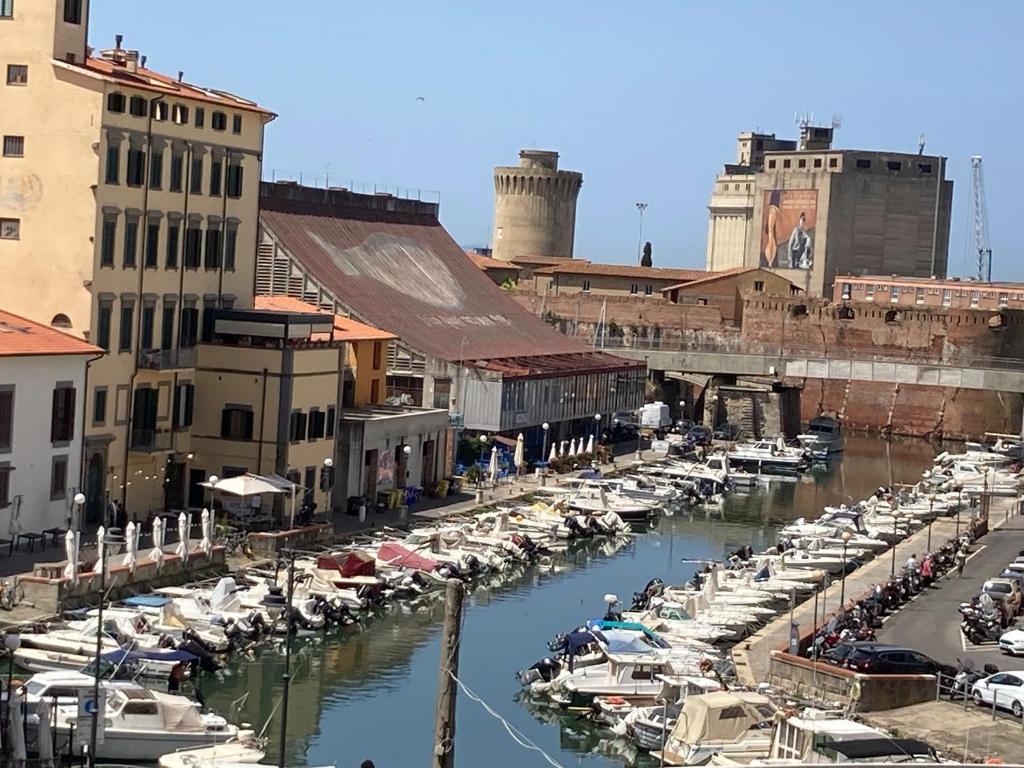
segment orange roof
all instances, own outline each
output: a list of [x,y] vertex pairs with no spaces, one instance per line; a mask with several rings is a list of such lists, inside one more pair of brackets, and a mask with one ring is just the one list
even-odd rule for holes
[[0,310],[0,356],[69,355],[87,355],[102,354],[103,350],[77,337],[46,325],[41,324],[11,313]]
[[273,119],[276,114],[254,102],[222,90],[210,89],[180,81],[175,78],[140,66],[133,73],[124,66],[103,58],[88,57],[84,67],[108,80],[144,90],[177,95],[185,98],[242,110],[259,113]]
[[[396,335],[369,325],[364,324],[344,316],[334,314],[334,332],[331,337],[326,334],[313,334],[310,340],[315,341],[324,341],[332,338],[336,341],[388,340],[398,339]],[[331,314],[299,299],[286,296],[256,296],[254,301],[256,310],[281,311],[285,312]]]
[[518,264],[510,261],[499,260],[492,257],[485,256],[472,251],[466,251],[467,256],[473,261],[476,266],[484,270],[491,269],[509,269],[513,270],[521,268]]
[[553,265],[562,263],[581,264],[589,264],[589,260],[577,258],[536,255],[521,255],[516,257],[516,262],[522,264],[536,264]]
[[628,277],[654,279],[663,279],[679,281],[688,281],[700,279],[712,274],[704,270],[649,267],[615,264],[599,264],[574,260],[569,263],[551,266],[535,270],[535,274],[574,274],[619,277]]
[[760,267],[737,267],[713,272],[705,272],[703,277],[686,281],[661,289],[662,293],[677,289],[689,288],[696,285],[702,285],[723,279],[729,277],[754,271],[759,271]]

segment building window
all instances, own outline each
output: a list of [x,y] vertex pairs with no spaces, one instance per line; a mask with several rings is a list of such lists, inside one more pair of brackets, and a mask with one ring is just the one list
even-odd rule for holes
[[135,268],[137,265],[137,241],[139,225],[138,217],[132,216],[126,216],[126,220],[124,241],[123,264],[123,268]]
[[93,416],[92,421],[93,425],[103,425],[106,420],[107,396],[108,391],[106,387],[97,387],[94,389],[93,410]]
[[760,280],[754,281],[754,292],[764,292],[764,281]]
[[0,218],[0,239],[15,240],[20,240],[20,219],[8,218]]
[[869,284],[865,286],[865,290],[866,298],[869,300],[873,299],[874,288],[874,284]]
[[861,158],[857,159],[855,164],[858,169],[871,169],[871,162],[869,159]]
[[901,171],[902,167],[902,163],[899,161],[887,161],[887,168],[889,171],[896,172]]
[[107,99],[107,110],[114,113],[124,113],[126,108],[126,98],[123,94],[116,92],[108,94]]
[[74,437],[76,391],[74,387],[68,386],[57,386],[52,394],[51,431],[50,439],[52,443],[63,443],[70,442]]
[[166,121],[168,117],[169,105],[163,101],[157,101],[152,105],[153,117],[155,121]]
[[590,280],[586,279],[582,281],[582,291],[585,292],[589,292],[591,287],[590,284]]
[[147,102],[142,96],[132,96],[129,100],[129,113],[134,116],[139,117],[145,117],[147,113]]
[[100,266],[113,267],[114,263],[115,244],[117,233],[117,220],[115,215],[104,215],[102,226],[101,241]]
[[932,174],[932,165],[929,163],[918,163],[918,169],[921,174]]
[[195,157],[192,159],[190,179],[190,193],[195,194],[202,194],[203,162],[202,157]]
[[787,169],[791,167],[791,159],[787,158],[783,160],[783,168]]
[[146,350],[150,350],[154,348],[153,344],[155,325],[155,305],[151,304],[145,304],[142,309],[140,331],[140,348]]
[[204,128],[205,109],[201,107],[195,107],[195,128]]
[[134,302],[127,300],[122,300],[120,317],[119,338],[119,352],[131,351],[132,347],[133,329],[134,309]]
[[998,299],[1000,306],[1004,307],[1008,305],[1009,298],[1007,293],[1000,293]]
[[13,4],[14,0],[0,0],[0,18],[13,18]]
[[381,369],[383,344],[379,341],[375,341],[373,345],[372,360],[372,369],[376,371]]
[[182,310],[180,324],[180,346],[183,348],[192,348],[196,346],[198,337],[198,327],[199,313],[197,308],[193,306],[187,306]]
[[3,138],[3,156],[8,157],[24,157],[24,136],[6,135]]
[[143,186],[145,179],[145,151],[142,149],[130,148],[128,152],[126,183],[131,186]]
[[380,379],[374,379],[371,381],[370,404],[378,404],[380,399]]
[[236,254],[238,229],[237,225],[229,224],[226,231],[224,255],[224,269],[228,271],[234,271]]
[[69,317],[66,314],[58,313],[51,318],[50,325],[53,327],[63,329],[72,329],[72,323]]
[[221,232],[219,224],[210,224],[206,230],[205,241],[205,250],[204,267],[208,270],[216,270],[220,268],[221,262]]
[[147,223],[146,232],[144,262],[144,267],[155,268],[158,266],[158,253],[160,224],[159,220],[151,220]]
[[916,290],[916,295],[915,299],[917,304],[923,304],[925,300],[925,292],[923,287],[918,287]]
[[843,283],[841,293],[843,299],[849,300],[851,296],[851,283]]
[[944,289],[942,292],[942,301],[944,305],[949,305],[951,302],[951,289]]
[[222,161],[215,159],[211,161],[210,180],[210,196],[216,197],[221,195],[222,185]]
[[829,168],[837,168],[838,166],[838,158],[834,157],[830,157],[829,160]]
[[169,219],[167,229],[167,239],[165,259],[165,267],[169,269],[176,269],[178,264],[178,253],[180,242],[180,230],[181,226],[179,221]]
[[802,158],[798,160],[798,167],[801,168],[806,168],[806,159]]
[[96,342],[98,346],[109,352],[110,348],[112,317],[112,305],[108,302],[104,302],[99,305],[98,311],[97,328],[97,335]]
[[201,262],[202,232],[197,221],[194,224],[190,223],[186,230],[184,265],[186,269],[199,269]]
[[253,435],[253,411],[243,406],[229,405],[222,410],[221,431],[220,436],[227,439],[246,440],[251,440]]
[[648,285],[646,286],[645,287],[645,296],[651,296],[653,292],[653,286],[649,285]]
[[120,149],[119,144],[108,144],[106,153],[105,174],[105,182],[109,184],[119,184],[119,171]]
[[66,499],[67,490],[67,479],[68,459],[67,455],[53,456],[52,461],[50,491],[50,500],[56,500]]
[[325,437],[326,422],[324,413],[318,409],[314,408],[309,411],[308,422],[307,440],[312,441]]
[[11,385],[0,389],[0,451],[8,451],[12,448],[13,436],[14,402],[14,389]]
[[82,0],[64,0],[64,9],[63,18],[66,23],[78,25],[81,24],[82,14]]
[[325,437],[332,438],[335,436],[336,422],[336,409],[334,405],[328,405],[326,412]]
[[630,293],[631,295],[635,295],[637,294],[639,289],[638,284],[634,283],[632,283],[630,287]]
[[186,105],[178,103],[173,105],[172,110],[172,121],[177,124],[184,125],[188,123],[189,117],[188,107]]
[[822,159],[820,158],[814,158],[813,164],[815,169],[820,169],[822,166]]
[[161,189],[162,183],[163,151],[155,148],[151,150],[150,159],[150,172],[149,185],[150,189],[157,190]]
[[191,426],[193,421],[195,385],[191,383],[181,383],[176,387],[174,397],[172,417],[172,423],[175,428],[183,428]]
[[232,122],[232,132],[235,134],[240,134],[242,131],[242,115],[233,115]]
[[27,85],[28,69],[27,65],[23,65],[9,64],[7,68],[7,85]]
[[222,131],[226,130],[227,126],[227,117],[225,113],[218,111],[212,112],[211,126],[213,130]]
[[170,166],[170,179],[169,190],[173,192],[181,192],[183,183],[183,157],[181,153],[177,151],[172,151]]
[[239,164],[229,164],[227,167],[227,180],[226,184],[228,197],[235,198],[241,197],[243,184],[243,167]]
[[290,416],[289,437],[290,442],[301,442],[306,438],[307,430],[307,415],[300,411],[292,411]]
[[165,301],[163,307],[162,313],[161,336],[161,350],[169,350],[173,348],[174,340],[175,307],[173,303]]

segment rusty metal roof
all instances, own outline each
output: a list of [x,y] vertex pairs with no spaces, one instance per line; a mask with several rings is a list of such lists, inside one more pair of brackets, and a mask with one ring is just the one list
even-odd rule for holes
[[[398,335],[410,348],[451,362],[586,353],[593,350],[524,310],[472,262],[437,220],[436,207],[398,199],[383,201],[371,196],[284,185],[264,184],[261,202],[261,222],[291,256],[359,320]],[[630,362],[607,356],[626,367]]]

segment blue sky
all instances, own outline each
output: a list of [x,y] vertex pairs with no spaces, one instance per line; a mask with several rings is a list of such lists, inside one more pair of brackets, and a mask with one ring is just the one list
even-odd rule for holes
[[792,138],[795,112],[811,112],[822,121],[841,113],[840,147],[915,151],[919,134],[927,136],[927,150],[950,157],[948,174],[956,181],[949,271],[962,274],[968,245],[971,154],[983,154],[996,279],[1024,279],[1020,240],[1011,231],[1021,205],[1010,185],[1021,169],[1020,35],[1024,5],[1018,2],[875,2],[802,4],[713,1],[631,3],[565,0],[389,2],[230,0],[93,0],[89,42],[97,47],[111,47],[115,32],[148,57],[150,67],[256,99],[281,115],[269,126],[264,168],[316,175],[329,171],[333,179],[440,191],[442,222],[462,245],[489,243],[493,203],[492,166],[515,163],[519,148],[532,146],[560,151],[563,167],[585,173],[577,220],[576,256],[608,263],[636,258],[638,199],[648,203],[644,236],[653,243],[656,266],[703,266],[706,232],[706,206],[714,176],[734,155],[735,134],[756,128]]

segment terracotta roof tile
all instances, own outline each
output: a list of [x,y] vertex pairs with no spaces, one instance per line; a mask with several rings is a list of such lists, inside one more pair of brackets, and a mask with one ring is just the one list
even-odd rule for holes
[[[335,314],[333,340],[338,341],[390,340],[399,338],[391,333],[357,321],[344,316]],[[323,314],[329,313],[313,305],[296,298],[285,296],[256,296],[254,303],[255,309],[259,310],[280,311],[296,313],[301,313],[305,312]],[[310,340],[321,341],[330,338],[325,334],[313,334]]]
[[516,263],[497,259],[470,251],[466,251],[466,254],[475,265],[483,270],[492,269],[507,269],[511,270],[520,269],[520,265]]
[[0,356],[67,355],[89,355],[102,354],[103,350],[77,337],[54,328],[38,323],[0,309]]
[[603,264],[583,262],[574,259],[571,263],[555,265],[535,270],[533,274],[578,274],[583,275],[674,280],[679,282],[701,279],[713,274],[703,270],[649,267],[644,267],[631,265]]
[[695,285],[700,285],[720,280],[729,277],[754,271],[758,271],[760,267],[738,267],[730,269],[704,273],[703,277],[691,280],[684,281],[661,289],[662,293],[675,289],[688,288]]

